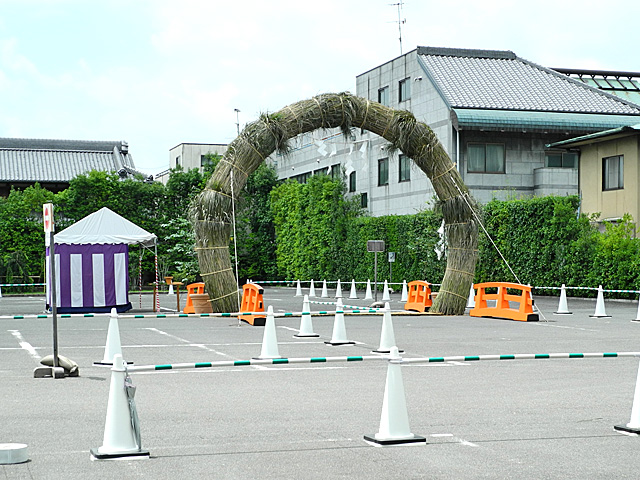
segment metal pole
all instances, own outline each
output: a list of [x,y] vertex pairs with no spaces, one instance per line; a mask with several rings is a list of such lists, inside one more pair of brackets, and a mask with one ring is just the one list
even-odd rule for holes
[[52,313],[53,337],[53,363],[54,367],[59,367],[58,350],[57,319],[57,300],[56,277],[55,262],[54,239],[54,233],[49,231],[50,247],[50,254],[49,261],[50,268],[49,268],[51,277],[50,281],[50,285]]
[[374,299],[376,303],[377,301],[377,297],[378,293],[377,286],[377,251],[375,251],[374,254],[374,284],[375,294]]

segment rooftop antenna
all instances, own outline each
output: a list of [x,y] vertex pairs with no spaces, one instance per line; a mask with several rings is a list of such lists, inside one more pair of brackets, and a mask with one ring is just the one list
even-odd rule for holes
[[403,54],[402,43],[402,25],[406,23],[406,18],[404,19],[402,18],[402,14],[403,0],[399,0],[399,2],[398,3],[390,4],[389,5],[393,6],[397,6],[398,14],[398,20],[397,20],[399,31],[400,56],[401,55]]

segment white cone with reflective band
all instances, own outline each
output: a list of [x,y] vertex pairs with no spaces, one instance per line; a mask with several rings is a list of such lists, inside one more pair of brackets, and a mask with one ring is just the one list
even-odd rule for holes
[[349,298],[352,299],[357,299],[357,292],[356,288],[355,281],[353,278],[351,284],[350,294]]
[[278,348],[274,315],[272,306],[270,305],[268,309],[264,329],[262,346],[260,356],[255,358],[262,359],[266,359],[281,358]]
[[559,302],[558,309],[554,314],[561,315],[568,315],[573,313],[568,310],[568,306],[566,294],[566,289],[565,284],[562,284]]
[[294,335],[296,337],[319,337],[319,335],[313,332],[312,317],[310,311],[310,306],[309,299],[307,295],[304,296],[300,327],[298,334]]
[[373,300],[373,296],[372,293],[370,280],[368,278],[367,283],[367,284],[365,296],[364,300]]
[[407,284],[406,280],[403,280],[403,284],[401,298],[401,302],[407,302],[408,300],[408,293]]
[[296,292],[295,296],[297,297],[302,296],[302,291],[301,287],[300,280],[297,280]]
[[113,366],[111,370],[111,377],[105,427],[102,446],[96,449],[91,449],[91,453],[94,458],[101,459],[118,458],[132,456],[148,456],[150,452],[141,450],[136,442],[128,400],[125,388],[125,369],[122,356],[118,354],[113,359]]
[[470,291],[466,308],[475,308],[475,291],[474,286],[475,285],[471,284]]
[[384,281],[383,292],[382,301],[390,301],[390,297],[388,284],[387,280]]
[[312,278],[309,293],[309,297],[316,297],[316,293],[314,284],[314,280]]
[[328,298],[328,296],[327,285],[326,280],[323,280],[322,292],[321,293],[321,298]]
[[324,343],[331,345],[343,345],[352,344],[356,343],[347,339],[342,300],[338,299],[336,304],[336,308],[333,328],[332,337],[330,341]]
[[387,373],[379,430],[375,435],[365,435],[365,439],[369,441],[384,445],[388,445],[408,443],[426,442],[425,438],[414,435],[410,430],[401,367],[400,363],[395,363],[394,360],[401,360],[397,347],[393,347],[390,356]]
[[590,317],[600,318],[611,317],[606,314],[602,288],[601,284],[598,288],[598,292],[595,311],[593,315],[590,315]]
[[343,298],[342,293],[342,291],[341,282],[339,278],[337,282],[336,293],[335,298]]
[[118,316],[116,308],[112,308],[111,310],[105,349],[103,358],[101,362],[94,362],[95,365],[113,365],[113,360],[116,355],[122,356],[121,342],[120,337],[118,320]]

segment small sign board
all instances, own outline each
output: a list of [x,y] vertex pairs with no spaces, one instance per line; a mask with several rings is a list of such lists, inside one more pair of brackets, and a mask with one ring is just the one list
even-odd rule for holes
[[50,233],[55,231],[54,225],[53,214],[53,203],[43,204],[43,224],[45,233]]
[[368,240],[367,243],[367,252],[383,252],[385,249],[385,242],[382,240]]
[[392,263],[396,261],[396,252],[388,252],[388,260],[391,264]]

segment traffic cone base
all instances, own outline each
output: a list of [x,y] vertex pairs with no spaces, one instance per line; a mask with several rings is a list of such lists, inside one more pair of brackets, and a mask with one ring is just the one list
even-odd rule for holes
[[[391,349],[388,349],[381,348],[371,351],[371,353],[378,354],[387,354],[391,353]],[[400,349],[399,348],[398,353],[404,353],[404,350]]]
[[407,445],[419,443],[426,443],[426,438],[421,436],[414,435],[410,438],[396,439],[379,439],[374,435],[364,435],[364,440],[368,442],[383,446],[402,445]]
[[356,342],[354,341],[333,341],[335,342],[329,341],[325,341],[324,343],[328,345],[334,346],[349,345],[355,345]]
[[91,460],[116,460],[121,459],[125,460],[142,459],[147,459],[151,457],[149,451],[145,450],[131,452],[111,453],[101,453],[99,448],[90,448]]
[[640,435],[640,428],[634,427],[630,427],[626,425],[616,425],[615,424],[614,429],[622,433],[634,435]]
[[303,338],[318,337],[321,335],[313,333],[311,334],[295,334],[292,336],[299,338]]

